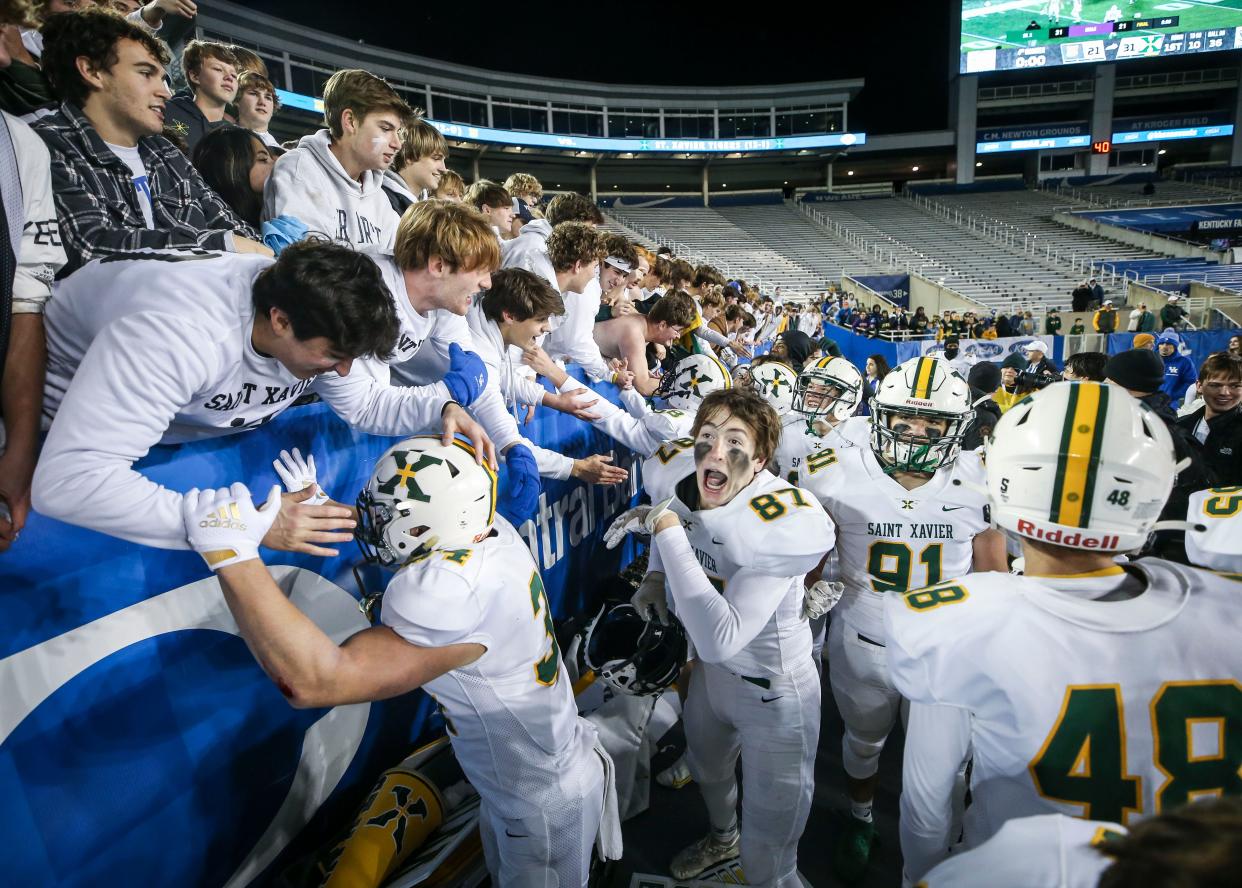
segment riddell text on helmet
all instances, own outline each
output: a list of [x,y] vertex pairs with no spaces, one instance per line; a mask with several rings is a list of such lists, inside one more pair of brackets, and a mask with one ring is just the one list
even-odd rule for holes
[[1120,544],[1119,536],[1114,535],[1094,536],[1079,532],[1068,534],[1059,529],[1046,532],[1039,528],[1032,522],[1020,518],[1017,522],[1017,533],[1046,542],[1073,548],[1110,550],[1118,548]]

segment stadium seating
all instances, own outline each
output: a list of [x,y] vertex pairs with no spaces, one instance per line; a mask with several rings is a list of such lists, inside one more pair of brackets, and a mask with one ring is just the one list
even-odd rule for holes
[[631,231],[673,248],[677,254],[712,263],[728,275],[743,277],[770,290],[779,285],[788,294],[813,295],[823,291],[828,281],[838,281],[843,273],[885,272],[890,267],[867,259],[841,239],[827,235],[794,210],[785,206],[714,208],[630,208],[609,210],[610,218]]

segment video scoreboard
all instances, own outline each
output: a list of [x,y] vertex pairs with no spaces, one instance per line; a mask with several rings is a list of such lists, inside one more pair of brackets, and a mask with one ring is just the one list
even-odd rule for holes
[[962,0],[960,73],[969,73],[1172,56],[1242,48],[1242,0],[1037,0]]

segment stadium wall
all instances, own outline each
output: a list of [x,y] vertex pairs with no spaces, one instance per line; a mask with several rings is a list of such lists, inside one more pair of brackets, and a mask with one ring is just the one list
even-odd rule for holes
[[1180,258],[1201,258],[1214,262],[1219,260],[1221,254],[1206,247],[1166,237],[1153,233],[1118,226],[1098,221],[1070,212],[1061,211],[1053,214],[1053,220],[1068,227],[1154,252]]
[[939,315],[946,309],[955,312],[988,312],[987,307],[963,296],[952,290],[922,275],[911,272],[910,277],[910,305],[914,307],[923,306],[928,315]]
[[[6,837],[8,884],[75,886],[115,885],[266,886],[293,861],[322,846],[350,821],[378,775],[404,758],[419,741],[442,732],[442,721],[422,691],[381,703],[302,711],[292,709],[254,662],[224,604],[217,585],[196,553],[146,548],[32,513],[18,545],[0,560],[0,599],[7,628],[0,640],[0,798],[0,833]],[[545,480],[537,514],[519,528],[540,566],[556,618],[581,612],[595,588],[570,579],[614,575],[633,555],[632,543],[609,553],[600,543],[603,530],[639,491],[638,458],[585,423],[541,407],[524,433],[537,443],[576,457],[612,450],[618,464],[631,468],[630,482],[614,489]],[[258,496],[277,480],[270,463],[283,447],[315,454],[322,486],[338,500],[352,503],[381,453],[397,440],[354,433],[320,404],[290,411],[267,426],[239,435],[174,447],[155,447],[136,467],[155,482],[179,491],[244,480]],[[338,642],[366,626],[352,569],[361,560],[351,542],[332,560],[264,551],[297,601]],[[370,591],[383,589],[384,575],[368,566],[359,572]]]

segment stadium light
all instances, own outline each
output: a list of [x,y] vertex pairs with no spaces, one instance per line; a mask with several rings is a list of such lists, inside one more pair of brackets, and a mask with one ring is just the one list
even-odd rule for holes
[[918,165],[914,165],[913,167],[912,165],[912,171],[914,172],[918,172],[920,168]]
[[1158,150],[1157,154],[1160,155],[1165,155],[1167,150],[1162,148]]
[[975,165],[976,168],[982,167],[983,163],[981,161],[977,161]]
[[847,173],[848,176],[852,176],[854,175],[854,171],[852,170],[847,171]]

